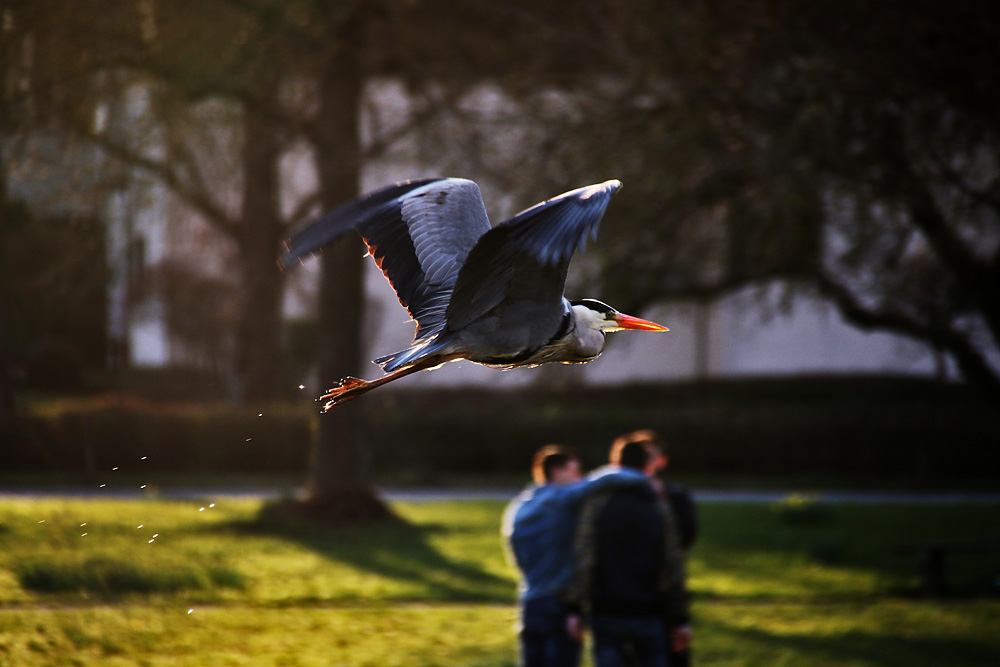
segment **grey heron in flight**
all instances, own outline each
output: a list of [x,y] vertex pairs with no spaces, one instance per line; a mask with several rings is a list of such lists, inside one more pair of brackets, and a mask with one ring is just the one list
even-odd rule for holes
[[459,359],[502,369],[533,366],[547,362],[586,363],[598,357],[605,347],[605,333],[629,329],[667,332],[664,326],[622,313],[594,299],[571,301],[562,296],[569,264],[575,249],[582,248],[588,236],[593,237],[612,195],[622,184],[615,180],[575,189],[531,207],[492,228],[477,183],[459,178],[431,178],[407,181],[380,189],[341,206],[313,222],[291,238],[282,262],[285,267],[331,243],[350,230],[357,231],[417,326],[414,341],[409,348],[374,360],[388,374],[371,381],[347,377],[323,396],[325,410],[391,381]]

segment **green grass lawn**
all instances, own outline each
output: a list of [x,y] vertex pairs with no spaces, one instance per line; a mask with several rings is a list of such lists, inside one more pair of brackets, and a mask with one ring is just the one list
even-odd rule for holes
[[[149,500],[0,500],[0,667],[55,665],[401,665],[516,665],[514,573],[505,559],[498,532],[502,502],[400,503],[393,507],[404,520],[330,531],[263,512],[259,500],[221,498],[192,502]],[[927,539],[990,539],[1000,522],[1000,505],[822,505],[792,501],[777,507],[718,503],[701,505],[702,533],[690,557],[690,587],[694,594],[696,662],[703,665],[1000,665],[1000,554],[963,554],[950,561],[949,578],[957,595],[939,602],[918,598],[915,559],[892,552],[897,544]]]

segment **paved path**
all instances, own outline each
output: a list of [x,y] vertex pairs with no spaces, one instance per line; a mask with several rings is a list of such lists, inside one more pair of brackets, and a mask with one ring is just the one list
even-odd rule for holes
[[[728,490],[694,489],[693,493],[695,500],[702,503],[773,503],[795,495],[822,502],[841,503],[926,503],[931,504],[982,503],[993,504],[1000,503],[1000,492],[907,492],[885,491],[801,491],[779,490]],[[251,488],[168,488],[158,490],[155,495],[140,489],[66,487],[62,488],[0,489],[0,502],[5,498],[58,497],[98,499],[103,498],[132,498],[153,497],[175,499],[218,497],[277,498],[296,494],[292,489],[261,487]],[[519,489],[483,487],[485,488],[429,489],[385,488],[378,491],[389,501],[406,501],[410,502],[460,500],[509,500],[519,493]]]
[[[697,502],[771,503],[786,499],[793,494],[822,502],[845,503],[1000,503],[1000,492],[891,492],[869,491],[830,491],[800,492],[784,490],[695,490],[691,491]],[[386,489],[382,492],[386,499],[412,501],[482,499],[508,500],[517,494],[518,490],[504,489],[459,489],[445,490],[423,489]]]

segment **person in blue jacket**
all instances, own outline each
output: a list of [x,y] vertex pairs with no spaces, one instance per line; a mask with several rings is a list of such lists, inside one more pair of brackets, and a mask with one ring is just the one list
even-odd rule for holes
[[532,469],[534,483],[522,492],[506,509],[503,522],[503,531],[509,554],[520,572],[519,595],[520,608],[519,631],[522,666],[527,667],[576,667],[580,661],[581,637],[569,627],[568,593],[573,579],[573,541],[580,507],[591,494],[611,489],[632,486],[649,486],[649,479],[640,471],[607,466],[583,478],[579,459],[573,449],[560,445],[546,445],[535,454]]

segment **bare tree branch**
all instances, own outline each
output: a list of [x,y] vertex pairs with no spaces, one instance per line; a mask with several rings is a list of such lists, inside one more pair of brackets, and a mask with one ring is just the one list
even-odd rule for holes
[[952,354],[964,375],[972,382],[1000,392],[1000,381],[980,350],[954,328],[922,324],[906,317],[900,311],[874,310],[861,304],[850,290],[825,274],[816,283],[822,293],[833,301],[847,321],[864,329],[890,331],[930,343],[937,349],[946,350]]
[[207,192],[198,187],[194,187],[178,174],[176,170],[164,162],[150,158],[112,138],[103,133],[89,132],[85,136],[109,155],[128,165],[138,168],[151,174],[161,181],[176,195],[191,207],[199,212],[215,227],[227,235],[234,237],[238,228],[237,222],[227,214],[224,208],[212,199]]

